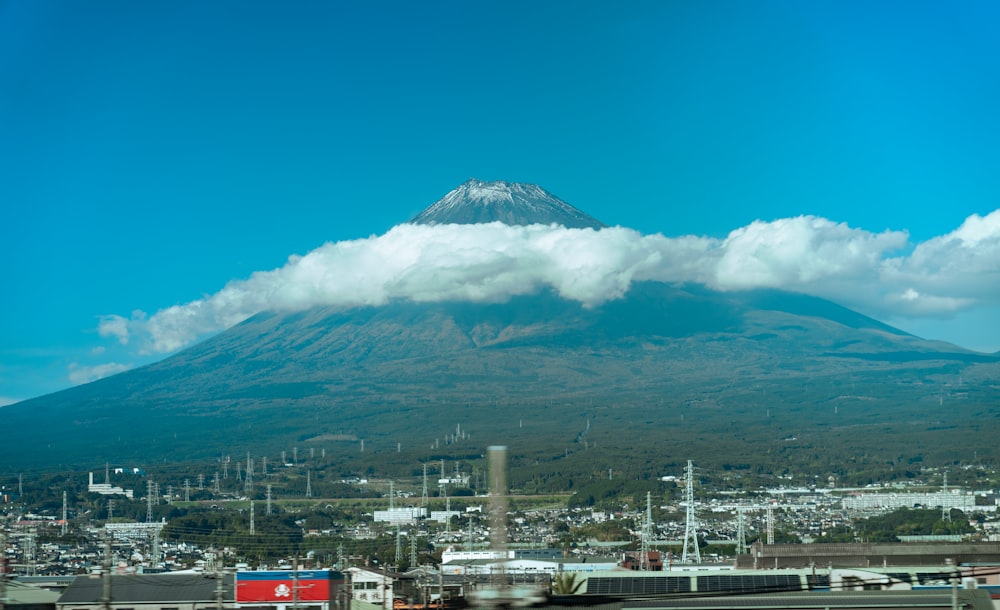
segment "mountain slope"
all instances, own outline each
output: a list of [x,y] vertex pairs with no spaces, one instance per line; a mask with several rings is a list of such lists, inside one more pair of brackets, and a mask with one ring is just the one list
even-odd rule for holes
[[[913,337],[820,299],[778,292],[716,293],[702,288],[640,282],[622,299],[591,310],[548,293],[517,298],[506,304],[415,304],[406,302],[344,311],[324,308],[289,314],[264,313],[159,363],[0,410],[0,424],[23,432],[7,448],[33,465],[53,462],[97,465],[106,461],[208,458],[222,452],[273,451],[317,443],[344,460],[374,459],[379,446],[429,447],[455,424],[497,440],[534,451],[565,443],[565,421],[577,421],[584,412],[619,429],[637,416],[649,424],[631,434],[659,445],[677,431],[663,425],[693,408],[712,414],[699,429],[703,439],[720,435],[712,426],[719,416],[755,430],[760,405],[798,415],[787,423],[801,434],[815,424],[815,410],[832,401],[878,411],[882,426],[906,416],[911,422],[937,417],[939,397],[956,395],[951,385],[960,374],[990,380],[963,388],[963,405],[999,405],[997,359]],[[728,440],[734,452],[751,452],[760,439]],[[353,444],[344,439],[368,439],[367,456],[358,456]],[[684,452],[693,437],[673,438],[675,450]],[[520,424],[534,422],[530,438]],[[784,424],[759,432],[774,435]],[[331,446],[322,439],[342,438]]]

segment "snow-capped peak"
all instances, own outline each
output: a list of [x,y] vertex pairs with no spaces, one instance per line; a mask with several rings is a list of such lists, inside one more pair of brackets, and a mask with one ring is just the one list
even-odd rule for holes
[[501,181],[484,181],[473,178],[460,185],[414,218],[409,222],[417,224],[475,224],[499,221],[510,225],[557,224],[572,228],[603,228],[605,224],[589,216],[536,185]]

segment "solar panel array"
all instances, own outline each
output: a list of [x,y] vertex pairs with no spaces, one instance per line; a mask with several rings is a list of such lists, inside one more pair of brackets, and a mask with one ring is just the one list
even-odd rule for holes
[[617,595],[648,595],[678,593],[686,593],[691,591],[691,577],[657,577],[617,577],[613,578],[601,577],[588,577],[587,582],[586,594]]
[[772,575],[721,575],[697,576],[697,592],[735,592],[740,593],[761,592],[800,591],[804,588],[801,576],[797,574],[776,574]]

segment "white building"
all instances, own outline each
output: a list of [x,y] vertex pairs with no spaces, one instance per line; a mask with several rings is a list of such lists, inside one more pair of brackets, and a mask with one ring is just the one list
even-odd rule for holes
[[133,499],[133,490],[127,490],[120,487],[114,486],[108,483],[99,484],[95,484],[93,478],[93,473],[89,472],[88,492],[94,493],[98,493],[102,495],[123,495],[130,499]]
[[411,524],[420,519],[425,519],[427,516],[427,509],[418,507],[403,507],[380,511],[374,511],[374,522],[386,522],[392,524]]
[[394,581],[400,578],[400,574],[382,569],[372,568],[351,567],[346,570],[350,574],[351,582],[352,600],[376,604],[390,603],[394,598]]
[[866,493],[845,496],[842,500],[843,508],[851,510],[876,510],[881,509],[892,510],[898,508],[910,508],[916,506],[920,506],[928,508],[956,508],[966,512],[976,509],[974,494],[938,492],[936,493]]

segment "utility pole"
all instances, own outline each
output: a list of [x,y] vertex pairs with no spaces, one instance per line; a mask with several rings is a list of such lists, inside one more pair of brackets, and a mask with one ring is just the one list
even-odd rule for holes
[[224,610],[224,571],[221,562],[215,562],[215,570],[214,575],[216,579],[215,596],[216,606],[216,610]]
[[105,529],[105,548],[103,561],[102,580],[102,596],[101,600],[103,610],[111,610],[111,542],[109,532]]

